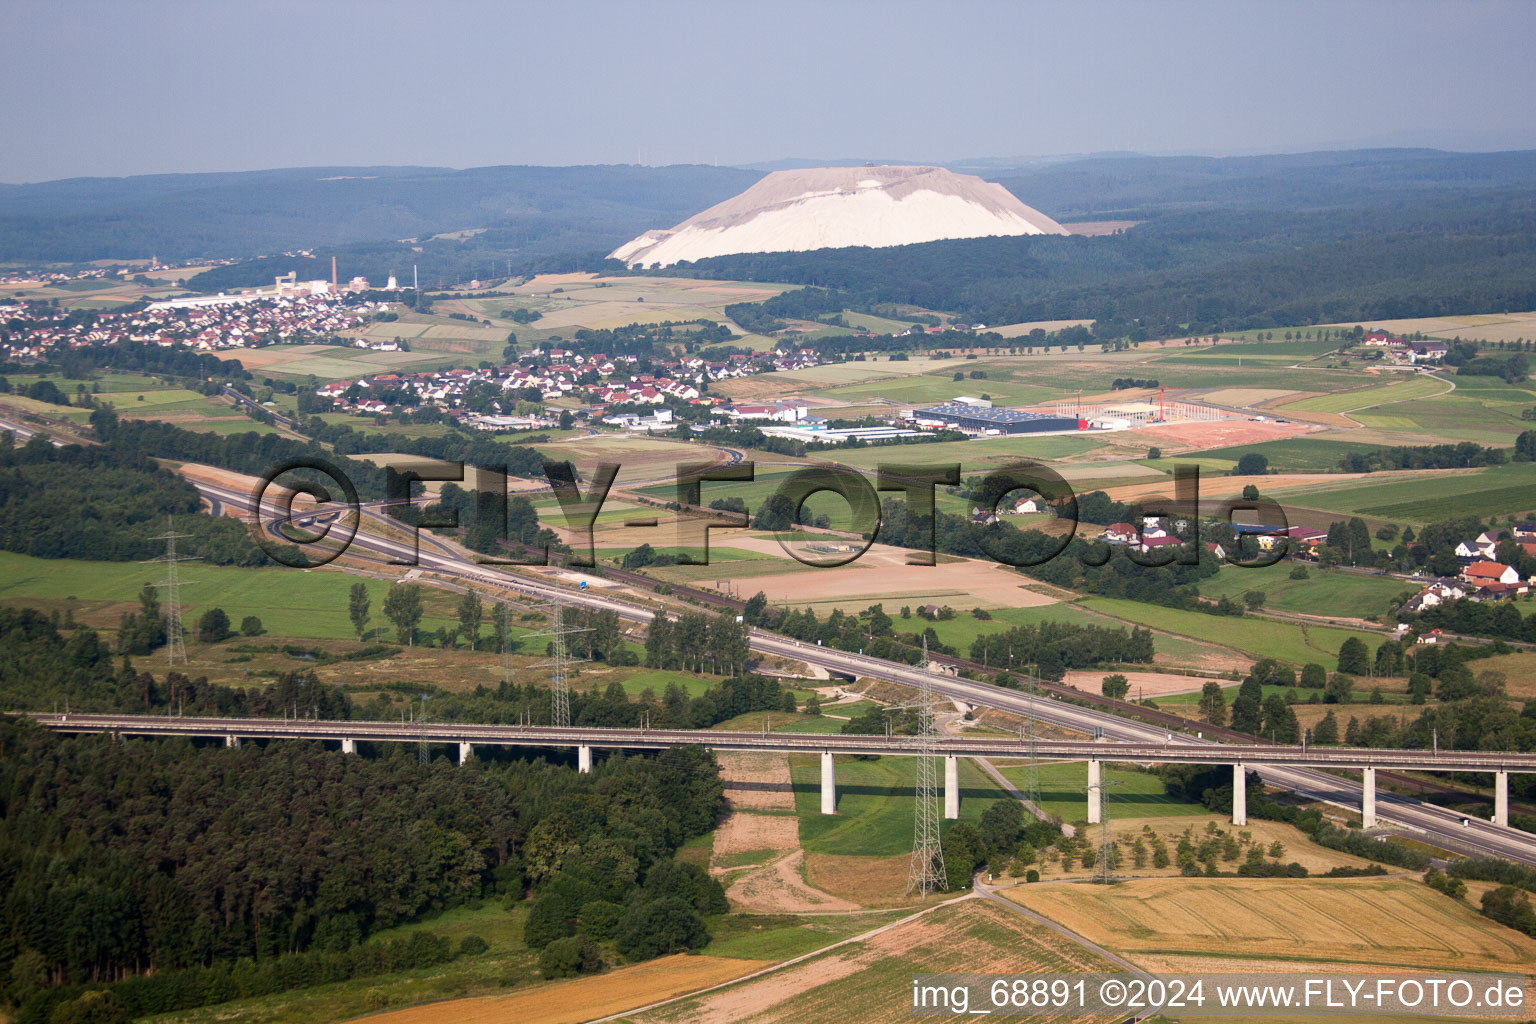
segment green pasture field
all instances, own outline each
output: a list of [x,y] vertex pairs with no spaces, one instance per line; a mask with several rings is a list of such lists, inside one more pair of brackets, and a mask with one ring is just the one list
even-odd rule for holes
[[1317,396],[1284,405],[1275,411],[1283,415],[1294,412],[1342,413],[1435,396],[1449,391],[1447,384],[1440,379],[1419,375],[1415,375],[1390,383],[1359,390],[1340,392],[1324,396]]
[[1174,467],[1193,466],[1198,468],[1202,477],[1211,476],[1231,475],[1235,470],[1236,460],[1224,458],[1214,458],[1203,455],[1178,454],[1154,460],[1148,459],[1135,460],[1134,464],[1171,475]]
[[536,957],[523,941],[523,930],[531,902],[520,902],[504,908],[497,899],[471,907],[462,907],[368,936],[368,943],[396,938],[408,938],[412,931],[425,930],[447,937],[455,948],[467,935],[478,935],[490,945],[486,953],[427,968],[294,989],[280,993],[143,1018],[161,1024],[207,1024],[235,1020],[257,1024],[312,1024],[317,1021],[345,1021],[377,1012],[379,1005],[400,1008],[458,996],[504,994],[510,986],[539,982]]
[[1418,590],[1412,583],[1390,577],[1308,567],[1309,578],[1294,581],[1288,577],[1296,563],[1283,560],[1271,566],[1250,568],[1226,565],[1216,577],[1200,582],[1200,595],[1210,598],[1226,596],[1238,601],[1249,591],[1262,591],[1266,596],[1265,607],[1276,610],[1321,615],[1360,618],[1385,614],[1392,599]]
[[651,690],[659,700],[670,685],[676,683],[691,697],[701,696],[709,689],[719,685],[719,680],[676,671],[647,669],[633,670],[614,668],[602,678],[598,688],[605,689],[612,682],[620,682],[631,699],[637,698],[647,689]]
[[39,380],[51,380],[66,394],[73,397],[77,386],[83,384],[88,391],[98,391],[102,395],[113,395],[123,392],[144,392],[168,389],[176,386],[152,376],[126,373],[104,373],[92,378],[73,378],[55,374],[26,374],[8,376],[14,390],[20,391]]
[[175,424],[189,430],[202,431],[223,434],[255,433],[260,434],[279,434],[283,431],[274,426],[257,422],[241,416],[236,419],[227,419],[215,421],[179,422]]
[[[740,497],[751,511],[756,511],[778,488],[793,470],[776,468],[771,470],[758,469],[752,481],[706,481],[701,484],[701,500],[706,507],[713,500]],[[666,501],[676,500],[677,487],[672,481],[638,488],[637,492]]]
[[[1116,626],[1120,624],[1092,613],[1074,604],[1063,603],[1017,608],[988,608],[991,620],[977,620],[969,611],[957,611],[955,618],[943,621],[928,622],[915,614],[909,619],[899,618],[899,612],[902,602],[884,602],[884,611],[893,618],[897,632],[920,632],[931,626],[942,643],[955,647],[963,656],[968,655],[970,646],[979,636],[1006,631],[1017,626],[1036,625],[1045,622],[1058,622],[1081,625]],[[943,599],[935,599],[932,603],[944,605]]]
[[1518,515],[1536,508],[1536,463],[1518,463],[1463,472],[1425,472],[1422,476],[1402,477],[1386,482],[1374,482],[1370,475],[1334,485],[1276,492],[1286,505],[1337,512],[1416,526],[1457,516],[1474,515],[1482,517]]
[[[1200,459],[1227,460],[1234,466],[1243,455],[1251,453],[1263,454],[1269,461],[1271,471],[1304,472],[1323,472],[1339,470],[1339,461],[1349,454],[1363,454],[1379,450],[1385,445],[1317,438],[1300,437],[1292,439],[1206,450],[1199,454]],[[1183,456],[1177,458],[1164,461],[1183,461]]]
[[872,314],[844,310],[841,315],[851,326],[879,334],[893,334],[912,326],[912,322],[898,320]]
[[[758,560],[764,557],[761,553],[737,548],[733,548],[717,541],[711,543],[709,549],[710,564],[718,562],[733,562],[745,560]],[[680,555],[687,554],[697,557],[702,553],[699,549],[670,546],[652,545],[657,555]],[[620,559],[634,548],[611,548],[597,547],[594,556],[599,559]]]
[[1335,371],[1294,366],[1285,360],[1275,361],[1260,360],[1239,356],[1230,357],[1230,361],[1174,359],[1171,352],[1168,357],[1157,359],[1126,371],[1135,370],[1134,376],[1155,377],[1167,388],[1221,388],[1238,387],[1331,393],[1356,384],[1355,377]]
[[825,734],[840,733],[843,723],[842,719],[825,716],[818,716],[780,711],[764,712],[747,712],[711,726],[712,730],[730,732],[761,732],[766,721],[770,731],[796,733]]
[[[802,845],[807,853],[864,856],[891,856],[909,852],[912,847],[912,807],[916,762],[912,757],[886,756],[867,759],[838,755],[836,761],[837,815],[820,814],[820,756],[811,755],[789,755]],[[994,800],[1007,798],[1005,793],[969,759],[959,760],[961,799],[960,820],[976,823]]]
[[[1087,596],[1078,603],[1090,610],[1195,639],[1236,649],[1256,657],[1269,657],[1299,665],[1316,661],[1333,668],[1336,664],[1339,647],[1350,636],[1358,637],[1373,649],[1384,639],[1382,634],[1308,625],[1249,616],[1239,619],[1157,606],[1129,600]],[[1154,636],[1154,644],[1158,645],[1162,638]]]
[[[158,385],[154,388],[130,391],[126,390],[97,397],[114,405],[123,418],[154,419],[159,413],[192,411],[223,417],[242,415],[228,404],[187,389]],[[49,404],[11,394],[2,397],[9,403],[61,420],[83,424],[89,420],[92,409],[74,405],[64,406]],[[73,382],[67,390],[60,382],[61,389],[74,398]]]
[[1370,428],[1400,430],[1417,429],[1426,435],[1420,443],[1433,440],[1472,440],[1487,444],[1510,444],[1518,433],[1530,427],[1529,421],[1521,420],[1521,414],[1536,403],[1536,392],[1528,385],[1511,385],[1496,377],[1458,375],[1454,378],[1455,390],[1445,394],[1405,402],[1377,411],[1364,412],[1354,417]]
[[[606,526],[631,520],[649,518],[656,515],[659,510],[616,499],[610,498],[605,500],[593,521],[594,526]],[[581,512],[588,511],[585,505],[577,511],[577,516],[568,517],[558,500],[551,498],[532,502],[541,522],[561,528],[573,528]]]
[[[1202,805],[1185,803],[1168,796],[1162,783],[1156,775],[1148,772],[1106,764],[1103,771],[1110,819],[1125,817],[1141,818],[1169,815],[1203,815],[1209,813]],[[1042,762],[1036,768],[1042,809],[1066,822],[1084,823],[1087,817],[1086,765],[1080,762]],[[994,759],[994,765],[1017,789],[1025,790],[1029,769],[1026,763],[1010,763]]]
[[686,584],[697,583],[709,585],[721,580],[741,580],[764,576],[776,576],[793,573],[811,571],[817,569],[790,557],[760,556],[745,560],[732,561],[724,567],[714,563],[712,546],[711,565],[679,565],[647,568],[644,572],[650,577],[672,583]]
[[779,343],[778,339],[759,334],[749,333],[734,336],[727,342],[719,343],[701,348],[699,353],[704,356],[710,356],[717,353],[719,349],[728,346],[740,348],[748,348],[758,352],[767,352],[776,348]]
[[998,405],[1014,406],[1033,404],[1062,397],[1067,393],[1061,388],[1041,385],[1038,381],[1030,382],[994,378],[953,380],[953,372],[967,372],[962,368],[905,377],[889,377],[829,388],[816,392],[816,397],[857,405],[879,397],[900,404],[924,405],[941,403],[962,395],[978,397],[985,392]]
[[[1334,710],[1342,726],[1352,716],[1363,718],[1386,713],[1383,706],[1368,703],[1371,691],[1378,687],[1382,688],[1384,705],[1408,705],[1409,695],[1401,689],[1402,681],[1394,679],[1361,678],[1356,678],[1353,693],[1354,704],[1323,704],[1321,700],[1322,689],[1262,685],[1263,698],[1278,695],[1284,698],[1294,695],[1297,699],[1294,706],[1298,709],[1317,707]],[[1155,702],[1159,708],[1169,709],[1194,717],[1201,697],[1199,691],[1157,697]],[[1236,699],[1241,683],[1231,683],[1222,687],[1228,707]],[[1311,699],[1315,695],[1320,699],[1314,705]]]
[[814,916],[730,914],[705,918],[711,937],[710,943],[700,952],[704,955],[759,960],[781,961],[797,957],[895,920],[901,910],[847,915],[839,914]]
[[[393,642],[395,630],[381,612],[389,583],[336,572],[310,571],[284,567],[244,568],[209,566],[191,562],[181,565],[183,619],[187,630],[194,630],[197,616],[211,607],[222,607],[236,627],[249,614],[260,618],[268,636],[340,640],[356,636],[347,613],[351,585],[364,582],[371,597],[370,631]],[[118,612],[138,609],[137,595],[144,583],[160,580],[162,567],[156,564],[35,558],[10,552],[0,552],[0,600],[7,604],[75,609],[77,617],[109,618],[105,625],[115,627]],[[457,625],[452,608],[452,597],[424,587],[423,596],[430,614],[423,619],[422,629]]]
[[1225,362],[1229,359],[1235,364],[1239,356],[1244,360],[1285,361],[1292,363],[1312,359],[1336,349],[1339,343],[1335,341],[1307,340],[1279,341],[1256,341],[1246,340],[1239,343],[1228,343],[1215,346],[1199,346],[1170,357],[1182,361],[1195,361],[1211,363]]
[[[626,456],[667,452],[675,454],[678,462],[705,461],[718,456],[712,449],[673,438],[607,433],[599,435],[570,435],[567,440],[535,445],[535,450],[547,459],[577,461],[617,460],[621,462]],[[667,499],[675,498],[675,483],[664,484]]]
[[883,462],[938,466],[959,463],[964,474],[982,472],[1022,460],[1055,460],[1081,455],[1103,445],[1104,441],[1098,435],[1054,434],[1050,435],[1018,435],[975,438],[962,441],[937,442],[909,445],[892,445],[833,451],[821,456],[821,460],[874,472]]
[[[255,351],[263,354],[259,362],[250,358],[250,351],[227,350],[216,353],[222,358],[238,360],[258,379],[265,376],[294,378],[312,375],[324,381],[392,372],[415,372],[470,361],[469,353],[454,356],[435,351],[380,352],[350,347],[308,344],[265,347]],[[281,355],[280,360],[268,362],[273,352]],[[399,335],[395,333],[375,340],[386,340]]]

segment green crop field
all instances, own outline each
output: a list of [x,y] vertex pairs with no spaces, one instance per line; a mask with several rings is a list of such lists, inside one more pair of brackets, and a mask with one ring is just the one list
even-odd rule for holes
[[[885,602],[884,611],[895,619],[897,631],[921,632],[925,628],[932,627],[942,643],[955,647],[964,654],[978,636],[1005,631],[1016,626],[1035,625],[1044,622],[1062,622],[1080,625],[1114,626],[1118,624],[1090,612],[1075,604],[1061,603],[1019,608],[988,608],[992,620],[979,620],[967,611],[959,611],[952,620],[928,622],[916,616],[906,620],[898,617],[900,604],[909,602]],[[945,604],[941,598],[933,603]]]
[[[1383,638],[1381,634],[1327,627],[1316,627],[1249,616],[1238,619],[1151,605],[1129,600],[1089,597],[1078,602],[1088,609],[1161,630],[1237,649],[1255,657],[1271,657],[1299,665],[1315,661],[1334,667],[1340,645],[1350,636],[1357,636],[1373,647]],[[1154,637],[1154,645],[1158,644],[1162,638]]]
[[706,919],[712,941],[701,951],[704,955],[757,960],[787,960],[880,926],[895,919],[901,911],[884,911],[859,914],[811,916],[730,914],[710,917]]
[[1413,583],[1388,577],[1309,567],[1308,579],[1294,580],[1288,578],[1296,563],[1283,561],[1271,566],[1251,568],[1226,565],[1215,578],[1200,582],[1199,589],[1202,596],[1212,598],[1224,596],[1239,600],[1249,591],[1261,591],[1266,595],[1265,608],[1311,614],[1358,618],[1386,614],[1391,599],[1418,590]]
[[1293,362],[1314,358],[1324,354],[1338,347],[1338,342],[1313,340],[1309,341],[1247,341],[1240,343],[1215,346],[1204,346],[1172,356],[1171,360],[1208,362],[1230,358],[1235,362],[1238,357],[1248,360],[1280,361]]
[[1446,382],[1432,377],[1415,375],[1406,379],[1365,389],[1309,398],[1285,405],[1277,411],[1284,413],[1300,412],[1341,413],[1434,396],[1447,392],[1449,387]]
[[[1111,817],[1150,817],[1166,815],[1201,815],[1209,813],[1202,805],[1181,802],[1167,795],[1163,784],[1155,774],[1106,764],[1103,774]],[[1080,762],[1046,762],[1038,765],[1037,773],[1042,809],[1066,822],[1085,822],[1087,817],[1086,766]],[[1002,762],[995,765],[1013,785],[1024,792],[1029,771],[1027,764]]]
[[[848,756],[836,757],[837,815],[820,814],[820,758],[813,755],[791,755],[790,762],[802,845],[808,853],[865,856],[891,856],[910,852],[912,845],[912,803],[915,780],[915,760],[909,757],[889,756],[867,759]],[[961,820],[976,823],[991,802],[1006,795],[991,778],[965,758],[959,762],[961,794]]]
[[900,463],[938,466],[959,463],[965,473],[981,472],[1006,465],[1014,461],[1059,459],[1080,455],[1105,444],[1100,436],[1064,435],[1020,435],[978,438],[960,441],[894,446],[881,446],[830,452],[821,457],[827,461],[873,471],[882,463]]
[[1292,492],[1281,491],[1285,504],[1418,525],[1463,515],[1486,517],[1521,514],[1536,507],[1536,464],[1519,463],[1465,472],[1426,472],[1422,475],[1398,476],[1378,483],[1370,476],[1323,487],[1314,486]]
[[[813,571],[819,567],[807,565],[786,555],[785,557],[767,556],[731,561],[726,565],[715,564],[712,556],[710,565],[684,565],[653,567],[645,570],[646,575],[671,583],[697,583],[710,584],[724,580],[741,580],[764,576],[775,576],[792,573]],[[859,568],[856,562],[851,568]]]
[[[816,393],[820,398],[856,404],[879,398],[899,403],[924,404],[937,404],[962,395],[979,396],[985,392],[996,404],[1011,406],[1033,404],[1066,396],[1067,392],[1062,388],[1040,384],[1038,379],[1030,381],[985,378],[953,380],[953,372],[970,372],[966,370],[946,370],[938,373],[925,373],[902,377],[891,377],[829,387]],[[894,363],[890,366],[910,365]]]
[[1314,472],[1338,470],[1341,459],[1350,454],[1363,454],[1382,449],[1385,445],[1315,438],[1302,437],[1286,440],[1212,449],[1199,453],[1202,459],[1229,460],[1233,465],[1244,455],[1252,452],[1262,454],[1269,460],[1271,471]]
[[[378,580],[363,580],[340,572],[310,571],[281,567],[258,569],[208,566],[190,562],[181,566],[183,617],[189,630],[202,610],[221,606],[236,625],[247,615],[259,616],[268,634],[281,637],[324,639],[350,638],[355,635],[348,616],[348,594],[353,583],[362,582],[368,587],[374,612],[370,627],[393,640],[393,631],[381,610],[389,584]],[[144,583],[160,579],[162,566],[135,562],[98,562],[67,559],[41,559],[0,551],[0,600],[7,604],[42,604],[58,608],[74,607],[77,617],[106,614],[116,626],[116,605],[124,611],[137,609],[137,595]],[[440,617],[423,618],[422,628],[430,630],[440,625],[452,626],[446,597],[434,602],[437,592],[427,588],[423,591],[430,612],[437,603]]]

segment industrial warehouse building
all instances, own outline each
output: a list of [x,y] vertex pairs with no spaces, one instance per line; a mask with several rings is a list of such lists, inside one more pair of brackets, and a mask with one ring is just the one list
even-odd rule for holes
[[1012,409],[990,407],[957,401],[913,410],[913,419],[942,423],[967,432],[982,433],[993,431],[1005,434],[1069,431],[1082,428],[1076,416],[1054,416]]

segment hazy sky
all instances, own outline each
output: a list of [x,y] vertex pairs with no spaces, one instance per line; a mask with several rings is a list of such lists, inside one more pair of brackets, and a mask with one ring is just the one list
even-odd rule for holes
[[1536,148],[1536,2],[1508,2],[1062,2],[709,2],[344,2],[9,0],[0,37],[0,181],[314,165],[412,164],[461,167],[495,164],[754,162],[787,157],[935,160],[1105,151],[1233,153],[1367,145],[1428,145],[1464,149]]

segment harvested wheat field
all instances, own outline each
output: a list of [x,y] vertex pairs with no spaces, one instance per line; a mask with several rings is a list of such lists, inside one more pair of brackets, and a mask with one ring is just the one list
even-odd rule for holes
[[[854,562],[843,567],[807,569],[785,554],[776,541],[766,537],[732,538],[731,546],[785,558],[786,574],[756,576],[753,587],[764,592],[771,603],[795,605],[836,601],[841,608],[857,610],[877,602],[891,603],[906,600],[919,604],[931,599],[957,608],[1034,607],[1056,603],[1056,599],[1023,586],[1028,582],[1009,566],[981,560],[953,558],[931,566],[907,565],[909,550],[875,543]],[[840,557],[811,552],[810,558]]]
[[1110,887],[1068,884],[1023,886],[1008,890],[1008,897],[1112,950],[1131,953],[1202,954],[1233,960],[1285,958],[1289,959],[1486,971],[1524,969],[1536,960],[1536,940],[1483,919],[1471,907],[1431,890],[1415,878],[1312,879],[1177,879],[1138,880]]
[[793,850],[798,847],[798,817],[786,814],[757,814],[734,812],[715,831],[712,859],[719,861],[728,857],[757,852]]
[[1118,437],[1118,442],[1157,445],[1183,444],[1202,449],[1241,445],[1291,438],[1317,429],[1311,424],[1263,422],[1243,419],[1222,420],[1224,421],[1159,424],[1143,426]]
[[776,811],[793,812],[795,808],[791,776],[787,756],[781,753],[721,752],[717,754],[726,797],[733,812],[752,811]]
[[[1168,673],[1127,671],[1122,673],[1130,684],[1129,699],[1136,699],[1199,691],[1208,679],[1204,677]],[[1086,692],[1097,694],[1101,692],[1103,678],[1110,673],[1103,670],[1073,670],[1067,672],[1064,681],[1067,685]]]
[[910,867],[910,855],[904,854],[891,857],[874,857],[812,853],[805,858],[805,876],[816,888],[864,906],[898,906],[913,902],[905,895]]
[[[1199,492],[1200,500],[1238,498],[1245,487],[1251,485],[1259,487],[1264,495],[1276,496],[1294,490],[1309,489],[1318,485],[1337,484],[1358,478],[1364,474],[1333,473],[1321,474],[1292,473],[1288,474],[1272,474],[1260,477],[1232,476],[1201,478]],[[1156,483],[1130,484],[1111,488],[1106,492],[1114,501],[1127,502],[1142,501],[1158,497],[1175,498],[1173,479],[1168,478]],[[1391,478],[1388,474],[1379,474],[1385,482]]]
[[[1234,871],[1253,845],[1268,851],[1277,841],[1283,847],[1280,863],[1298,863],[1314,875],[1338,868],[1368,867],[1369,861],[1310,842],[1303,832],[1285,823],[1256,819],[1243,826],[1233,826],[1225,816],[1206,814],[1184,804],[1164,812],[1155,809],[1168,798],[1157,796],[1150,798],[1112,789],[1108,804],[1112,839],[1119,845],[1120,862],[1117,872],[1121,877],[1175,879],[1181,872],[1173,857],[1166,868],[1154,867],[1151,861],[1152,844],[1158,839],[1172,855],[1185,834],[1196,847],[1213,838],[1222,843],[1229,834],[1239,845],[1236,859],[1220,858],[1220,870]],[[1083,868],[1079,862],[1064,870],[1058,860],[1048,856],[1035,865],[1047,881],[1095,878],[1098,868]],[[1148,852],[1148,862],[1139,868],[1134,864],[1133,845],[1141,837]],[[1021,762],[993,759],[993,765],[1002,768]]]
[[[863,1024],[906,1021],[911,1018],[911,975],[921,972],[1079,972],[1112,969],[1109,964],[1051,930],[989,902],[972,898],[941,906],[915,919],[908,918],[817,956],[745,982],[634,1017],[638,1022],[685,1024],[822,1024],[827,1021],[856,1019]],[[1052,1016],[1054,1022],[1074,1019]]]
[[769,965],[764,961],[678,954],[588,977],[543,985],[514,995],[450,1000],[369,1016],[367,1024],[504,1024],[513,1020],[520,1024],[574,1024],[657,1002],[746,975]]
[[[793,851],[743,873],[727,887],[727,897],[733,907],[759,912],[780,914],[844,912],[862,909],[860,905],[818,889],[807,883],[802,875],[804,853],[796,846]],[[785,817],[785,821],[796,823],[798,819]]]

